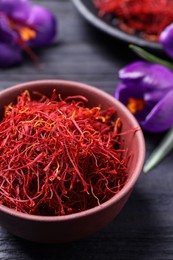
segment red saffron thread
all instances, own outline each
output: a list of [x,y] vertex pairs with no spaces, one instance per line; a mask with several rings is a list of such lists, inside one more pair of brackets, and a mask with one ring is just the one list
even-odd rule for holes
[[139,32],[143,38],[153,41],[158,41],[160,33],[164,30],[164,28],[173,22],[173,1],[167,0],[92,0],[94,4],[99,10],[99,14],[101,17],[107,14],[111,14],[118,18],[117,23],[120,29],[128,33],[133,34]]
[[23,40],[18,37],[17,39],[16,37],[16,43],[22,50],[26,52],[35,63],[38,64],[40,63],[40,61],[38,57],[32,49],[28,46],[27,45]]
[[[4,117],[0,123],[0,203],[15,210],[29,214],[53,216],[75,213],[83,211],[99,205],[108,200],[121,190],[127,180],[128,176],[127,164],[129,160],[126,147],[121,147],[121,141],[123,133],[121,130],[121,121],[113,107],[103,110],[99,107],[90,108],[86,107],[87,99],[82,96],[70,96],[63,100],[54,89],[51,99],[45,96],[37,93],[38,100],[32,100],[28,91],[24,91],[21,95],[17,97],[17,103],[6,106]],[[124,134],[134,133],[139,129],[133,129]]]

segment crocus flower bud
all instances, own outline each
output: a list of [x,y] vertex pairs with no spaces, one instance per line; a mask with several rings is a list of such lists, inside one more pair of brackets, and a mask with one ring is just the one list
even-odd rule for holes
[[172,58],[173,58],[173,24],[170,24],[170,25],[166,27],[160,35],[160,42],[162,45],[165,52]]

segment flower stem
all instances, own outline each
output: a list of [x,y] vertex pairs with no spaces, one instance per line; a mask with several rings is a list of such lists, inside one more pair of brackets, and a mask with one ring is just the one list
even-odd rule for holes
[[160,64],[167,67],[172,70],[173,70],[173,64],[163,59],[159,58],[156,56],[146,51],[140,47],[136,46],[131,44],[130,46],[129,44],[129,48],[133,50],[138,56],[144,59],[149,62],[156,63]]
[[173,128],[171,128],[165,136],[159,145],[152,153],[150,157],[145,164],[143,170],[146,174],[148,172],[160,162],[173,148]]

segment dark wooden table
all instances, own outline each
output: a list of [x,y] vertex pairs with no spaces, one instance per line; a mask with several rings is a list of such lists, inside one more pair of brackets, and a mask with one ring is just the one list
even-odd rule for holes
[[[85,239],[67,244],[55,245],[44,245],[32,243],[15,237],[2,228],[0,228],[0,259],[7,260],[23,259],[28,260],[33,259],[37,260],[56,259],[67,260],[90,259],[110,260],[114,259],[143,260],[173,260],[173,162],[172,158],[173,154],[172,152],[162,163],[148,174],[142,173],[129,200],[117,218],[105,228],[97,233]],[[28,59],[20,66],[6,70],[0,70],[0,89],[6,88],[17,83],[33,80],[44,79],[56,79],[75,80],[90,84],[102,89],[111,94],[113,94],[118,81],[117,74],[118,70],[126,64],[137,59],[130,51],[127,46],[101,33],[83,20],[69,0],[41,0],[37,2],[52,9],[59,20],[59,40],[55,45],[43,50],[39,50],[38,54],[42,62],[39,67],[35,65]],[[145,134],[147,153],[147,158],[162,136],[160,135]]]

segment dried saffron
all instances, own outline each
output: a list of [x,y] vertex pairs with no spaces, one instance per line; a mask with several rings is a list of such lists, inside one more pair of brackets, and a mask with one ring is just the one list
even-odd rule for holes
[[115,109],[111,107],[103,111],[100,106],[90,108],[86,106],[87,99],[82,96],[70,96],[64,99],[57,95],[54,89],[51,99],[41,94],[35,93],[39,100],[32,100],[28,91],[24,91],[21,95],[17,97],[17,103],[8,105],[5,109],[5,113],[4,117],[0,123],[0,203],[10,208],[16,209],[17,211],[30,214],[52,216],[62,215],[80,212],[101,204],[109,199],[119,192],[124,185],[128,177],[127,166],[128,160],[127,149],[120,146],[122,132],[121,131],[121,122],[117,115]]
[[173,22],[173,0],[93,0],[94,4],[99,10],[99,15],[104,16],[108,14],[112,14],[113,16],[118,18],[117,23],[120,29],[126,32],[131,34],[140,33],[141,37],[142,37],[148,40],[154,41],[158,41],[160,33],[164,30],[166,26],[167,26]]

